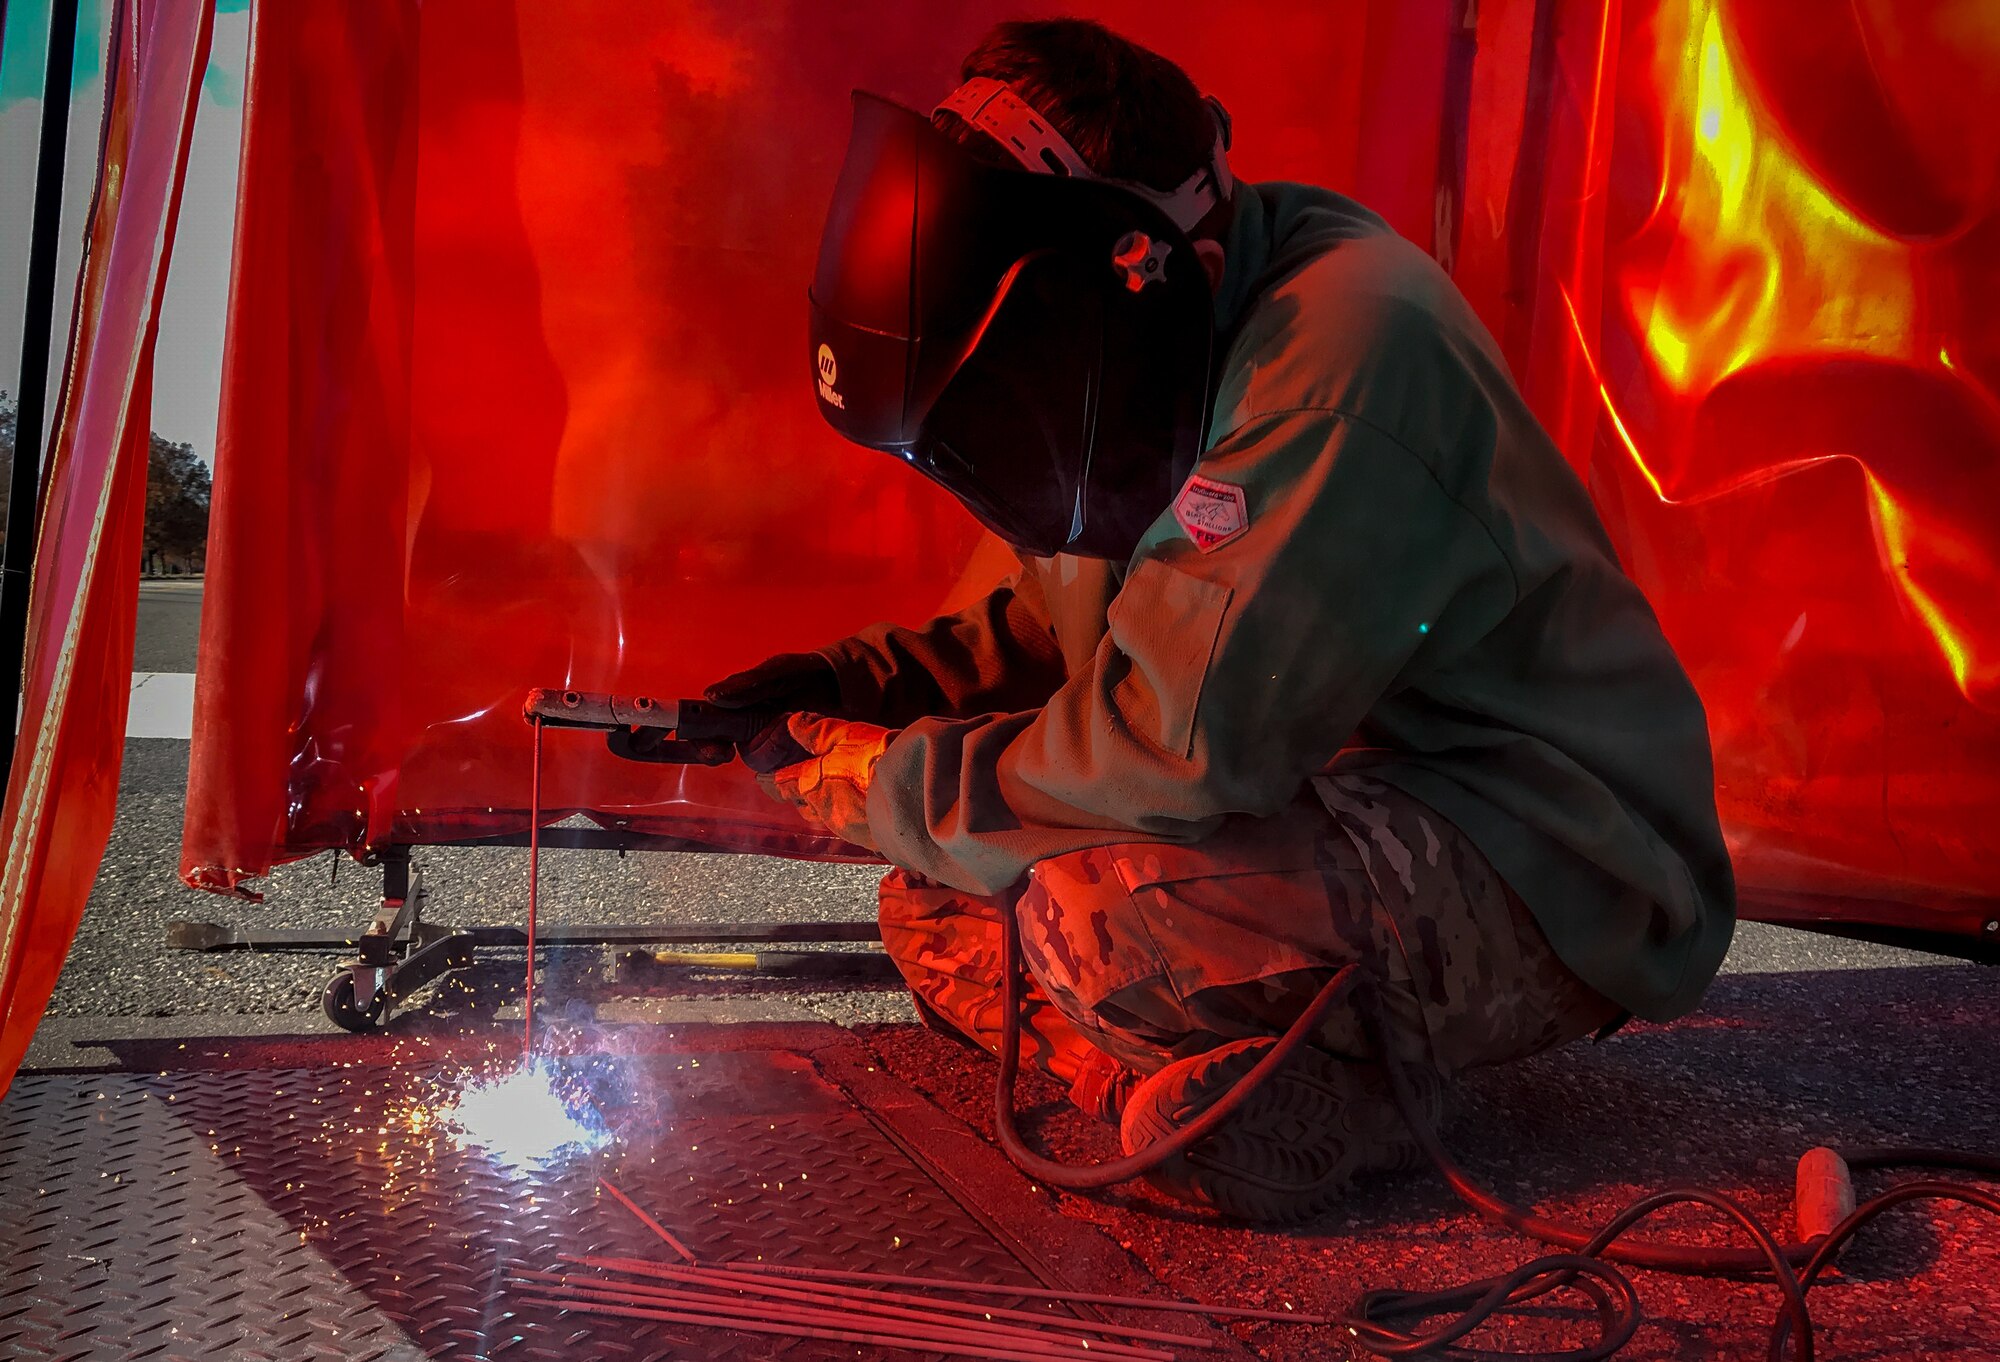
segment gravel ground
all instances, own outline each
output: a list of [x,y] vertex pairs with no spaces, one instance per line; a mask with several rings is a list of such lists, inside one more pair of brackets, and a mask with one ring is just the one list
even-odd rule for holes
[[[2000,1111],[1990,1059],[2000,1041],[2000,974],[1971,965],[1940,966],[1735,975],[1719,980],[1700,1012],[1671,1026],[1633,1025],[1603,1044],[1579,1044],[1525,1063],[1468,1074],[1458,1085],[1446,1140],[1476,1179],[1552,1215],[1596,1226],[1633,1198],[1671,1185],[1703,1185],[1735,1195],[1787,1238],[1795,1159],[1812,1145],[1925,1144],[1984,1151],[2000,1149]],[[1184,1295],[1338,1314],[1368,1288],[1434,1289],[1513,1268],[1540,1250],[1475,1219],[1430,1172],[1360,1187],[1340,1210],[1296,1230],[1253,1232],[1188,1212],[1144,1187],[1092,1199],[1057,1193],[1063,1211],[1097,1223],[1171,1289]],[[1970,1209],[1925,1203],[1893,1212],[1846,1254],[1839,1277],[1811,1294],[1822,1357],[1892,1362],[2000,1357],[2000,1224]],[[1777,1296],[1765,1285],[1635,1273],[1649,1322],[1620,1358],[1640,1362],[1763,1357]],[[914,1026],[861,1029],[887,1069],[990,1138],[993,1069],[950,1041]],[[1060,1105],[1054,1086],[1036,1080],[1021,1087],[1029,1128],[1056,1156],[1074,1160],[1114,1155],[1113,1133]],[[1245,1337],[1275,1362],[1345,1355],[1324,1331],[1260,1326]],[[1486,1346],[1566,1348],[1592,1336],[1545,1320],[1501,1328],[1478,1338]],[[1711,1221],[1671,1211],[1651,1227],[1711,1243],[1727,1238]],[[1862,1191],[1885,1185],[1881,1175],[1865,1175]]]
[[[264,884],[266,901],[258,906],[186,889],[176,878],[188,758],[184,740],[128,740],[118,815],[100,874],[49,1012],[55,1016],[171,1016],[318,1012],[320,992],[336,966],[335,956],[281,952],[200,954],[165,949],[167,923],[186,918],[249,928],[354,928],[370,918],[380,899],[380,873],[330,855],[279,868]],[[541,922],[558,925],[604,922],[872,920],[877,868],[690,853],[632,855],[552,850],[542,852]],[[518,923],[524,919],[526,852],[505,848],[433,849],[421,851],[432,921],[471,924]],[[842,1022],[914,1019],[906,997],[877,989],[825,989],[725,977],[671,988],[684,996],[783,996],[789,1003]],[[617,968],[608,947],[560,951],[548,986],[585,990],[596,1000],[659,995],[671,981],[654,972],[640,980]],[[491,951],[472,974],[482,996],[519,989],[521,953]]]

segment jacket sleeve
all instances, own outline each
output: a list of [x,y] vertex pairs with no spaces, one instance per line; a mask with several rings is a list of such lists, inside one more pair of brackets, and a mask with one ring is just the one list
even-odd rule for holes
[[883,854],[898,864],[969,892],[998,893],[1039,859],[1134,838],[1187,842],[1205,836],[1229,813],[1270,814],[1293,800],[1309,777],[1326,767],[1376,702],[1409,670],[1474,641],[1513,605],[1514,576],[1486,527],[1450,495],[1425,459],[1372,426],[1338,411],[1307,409],[1256,416],[1217,443],[1200,461],[1200,477],[1242,492],[1248,521],[1238,533],[1203,553],[1168,513],[1149,532],[1109,613],[1109,631],[1087,668],[1079,668],[1040,708],[978,718],[915,721],[891,744],[874,774],[868,820]]
[[835,668],[843,711],[894,728],[931,716],[956,717],[1033,708],[1045,702],[1064,681],[1064,664],[1033,569],[1024,567],[1018,577],[967,607],[912,629],[880,623],[820,651]]

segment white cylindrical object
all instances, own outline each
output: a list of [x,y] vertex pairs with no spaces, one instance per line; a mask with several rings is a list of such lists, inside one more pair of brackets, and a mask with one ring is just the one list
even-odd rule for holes
[[1809,1150],[1800,1158],[1796,1172],[1794,1213],[1797,1231],[1801,1240],[1808,1241],[1824,1237],[1854,1211],[1856,1202],[1850,1170],[1844,1159],[1832,1148],[1821,1146]]

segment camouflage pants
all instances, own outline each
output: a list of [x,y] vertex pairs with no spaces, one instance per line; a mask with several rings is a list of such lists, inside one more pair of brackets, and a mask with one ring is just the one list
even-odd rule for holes
[[[1413,798],[1364,776],[1318,778],[1314,793],[1271,819],[1236,818],[1196,845],[1133,843],[1084,850],[1043,861],[1011,896],[975,897],[897,869],[883,879],[880,897],[882,938],[915,995],[950,1025],[991,1052],[998,1049],[1002,1016],[1002,922],[1014,915],[1033,986],[1024,1015],[1023,1054],[1073,1090],[1111,1058],[1142,1074],[1229,1040],[1281,1033],[1337,968],[1358,961],[1374,979],[1388,1047],[1399,1059],[1445,1073],[1526,1056],[1590,1033],[1618,1012],[1561,964],[1524,906],[1459,830]],[[1374,1057],[1357,1010],[1342,1007],[1326,1021],[1318,1043],[1333,1054],[1364,1061]]]

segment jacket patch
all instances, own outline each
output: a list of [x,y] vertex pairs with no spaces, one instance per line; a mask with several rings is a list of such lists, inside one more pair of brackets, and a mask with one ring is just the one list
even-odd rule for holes
[[1245,495],[1240,487],[1196,476],[1189,477],[1173,504],[1174,517],[1197,547],[1205,554],[1232,540],[1247,529],[1249,520]]

